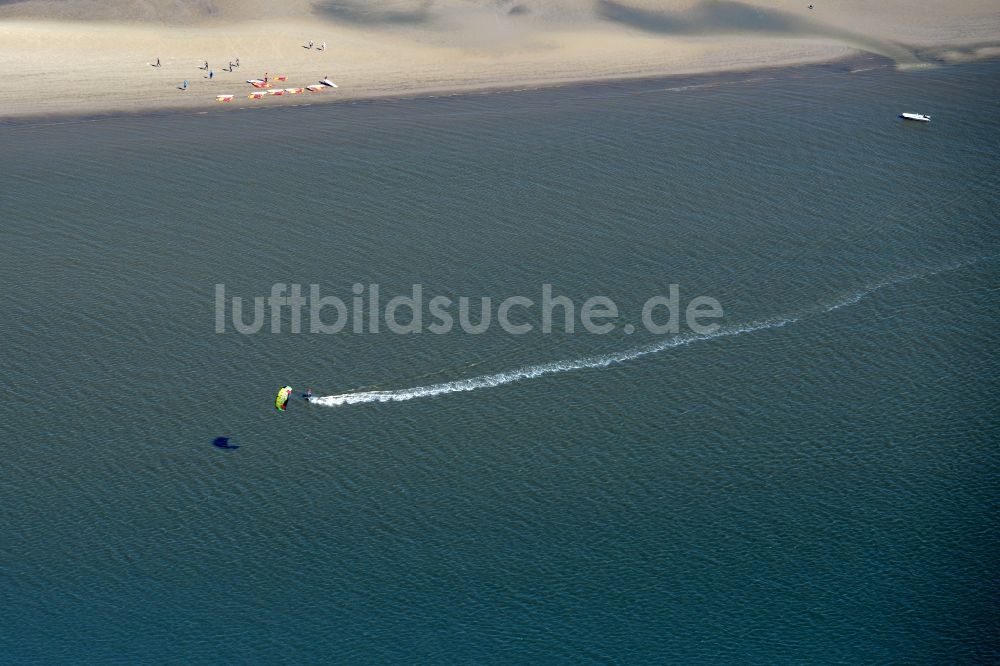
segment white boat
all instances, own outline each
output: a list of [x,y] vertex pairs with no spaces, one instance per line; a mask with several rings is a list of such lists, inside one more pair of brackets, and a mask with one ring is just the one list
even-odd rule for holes
[[928,115],[915,113],[901,113],[899,117],[905,120],[910,120],[922,122],[930,122],[932,118]]
[[338,85],[327,78],[320,80],[320,83],[327,86],[335,88],[338,88]]

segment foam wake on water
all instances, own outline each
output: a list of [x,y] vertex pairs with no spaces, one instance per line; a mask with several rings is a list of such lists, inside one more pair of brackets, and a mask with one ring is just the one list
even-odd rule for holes
[[496,373],[424,386],[387,391],[369,391],[310,398],[315,405],[333,406],[378,402],[396,402],[451,393],[473,391],[551,375],[579,370],[604,367],[633,360],[643,356],[690,344],[697,341],[742,334],[766,328],[776,328],[797,320],[790,318],[764,321],[728,328],[721,328],[710,334],[674,337],[654,344],[614,353],[569,360],[549,362]]
[[649,355],[707,340],[736,336],[763,330],[780,328],[813,316],[856,304],[878,290],[910,280],[960,268],[982,260],[976,259],[937,269],[896,277],[866,286],[831,303],[818,305],[797,314],[719,328],[712,333],[681,335],[647,345],[613,353],[575,359],[549,362],[485,375],[423,386],[384,391],[365,391],[309,398],[313,404],[333,407],[366,403],[400,402],[420,398],[491,388],[546,376],[588,369],[601,368],[627,362]]

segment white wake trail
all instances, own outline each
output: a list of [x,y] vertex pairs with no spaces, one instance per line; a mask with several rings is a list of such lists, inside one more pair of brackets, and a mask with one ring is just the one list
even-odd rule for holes
[[779,328],[806,318],[856,304],[874,292],[889,286],[968,265],[974,261],[957,264],[936,270],[902,276],[869,285],[830,304],[820,305],[798,314],[721,328],[710,334],[693,334],[675,337],[648,345],[618,352],[572,360],[555,361],[487,375],[416,387],[385,391],[364,391],[309,398],[313,404],[331,407],[367,403],[399,402],[452,393],[473,391],[551,375],[624,363],[648,355],[706,340],[740,335],[761,330]]
[[711,334],[676,337],[650,345],[620,352],[571,360],[550,362],[497,373],[425,386],[395,390],[358,392],[311,398],[312,403],[325,406],[336,406],[376,402],[396,402],[451,393],[472,391],[485,388],[489,388],[550,375],[623,363],[643,356],[690,344],[697,341],[736,335],[766,328],[776,328],[798,320],[793,318],[771,320],[718,330]]

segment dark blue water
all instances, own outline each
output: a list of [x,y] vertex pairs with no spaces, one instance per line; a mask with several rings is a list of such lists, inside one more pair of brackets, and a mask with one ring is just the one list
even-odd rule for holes
[[[0,274],[3,278],[0,499],[0,660],[5,663],[378,662],[429,663],[967,663],[995,661],[998,434],[1000,64],[994,62],[904,73],[871,64],[447,98],[16,126],[0,129]],[[621,308],[612,333],[463,334],[292,334],[287,311],[279,333],[215,333],[215,284],[246,300],[268,295],[275,282],[312,284],[349,301],[353,283],[378,283],[386,300],[420,282],[427,295],[540,298],[542,283],[577,301],[605,294]],[[722,328],[708,336],[625,333],[648,297],[665,293],[678,283],[683,303],[704,294],[723,304]],[[297,389],[287,413],[272,408],[278,386]],[[902,110],[933,114],[929,125],[899,122]],[[297,396],[310,385],[323,400],[310,405]]]

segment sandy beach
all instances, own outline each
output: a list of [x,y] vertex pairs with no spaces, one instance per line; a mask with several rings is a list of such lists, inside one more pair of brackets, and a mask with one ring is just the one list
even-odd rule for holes
[[[748,69],[834,60],[864,51],[891,58],[904,68],[1000,54],[1000,8],[993,0],[967,0],[955,3],[841,0],[814,4],[756,0],[751,3],[668,0],[645,2],[554,0],[516,2],[290,2],[277,6],[252,0],[190,3],[183,12],[169,2],[107,2],[99,7],[81,0],[60,3],[31,0],[0,6],[0,72],[5,82],[0,102],[0,118],[137,112],[170,109],[285,104],[539,86],[575,82]],[[341,86],[336,90],[251,100],[247,78],[287,75],[280,87],[307,86],[328,75]],[[218,104],[216,95],[234,94],[234,104]],[[228,71],[237,57],[241,67]],[[200,68],[207,60],[212,75]]]

